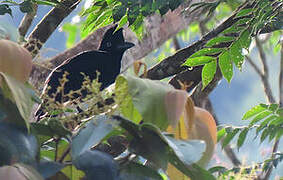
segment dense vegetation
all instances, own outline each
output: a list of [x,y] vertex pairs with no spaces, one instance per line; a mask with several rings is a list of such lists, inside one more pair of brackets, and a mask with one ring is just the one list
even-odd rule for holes
[[[70,34],[67,41],[68,47],[75,46],[78,30],[83,39],[113,23],[117,23],[119,27],[128,27],[135,32],[141,43],[146,35],[144,20],[158,13],[162,18],[172,11],[179,10],[188,16],[199,11],[203,19],[178,34],[182,38],[187,31],[201,32],[202,38],[182,49],[175,47],[177,51],[169,55],[163,53],[171,51],[169,47],[163,47],[158,59],[163,59],[150,69],[141,61],[136,61],[129,71],[116,77],[115,85],[101,92],[99,78],[92,81],[86,76],[82,88],[92,93],[83,98],[83,103],[75,99],[65,103],[56,102],[54,98],[40,94],[40,87],[31,83],[36,76],[37,61],[31,70],[31,60],[37,55],[44,44],[63,19],[67,17],[80,2],[72,0],[61,1],[51,0],[26,0],[19,3],[14,1],[0,1],[0,15],[8,14],[13,16],[12,6],[18,6],[21,12],[25,14],[25,18],[34,18],[38,6],[45,5],[54,7],[35,28],[27,38],[27,30],[30,26],[30,21],[24,21],[19,30],[20,36],[18,44],[9,40],[0,40],[0,153],[0,177],[4,179],[130,179],[182,179],[189,177],[193,179],[256,179],[267,179],[283,158],[283,154],[278,148],[282,134],[283,118],[282,110],[283,94],[282,36],[282,10],[283,2],[279,0],[268,0],[238,1],[220,0],[212,2],[193,3],[183,0],[96,0],[89,8],[83,8],[80,15],[83,19],[79,24],[64,24],[63,29]],[[256,105],[244,114],[243,120],[250,120],[247,126],[236,127],[232,125],[216,127],[216,118],[211,107],[207,106],[208,94],[215,88],[222,77],[231,83],[235,68],[241,70],[245,60],[251,64],[262,80],[268,103]],[[261,142],[268,138],[274,144],[270,158],[253,166],[240,165],[236,157],[229,156],[234,166],[230,169],[218,166],[206,169],[207,165],[212,157],[216,144],[229,149],[229,143],[237,136],[237,147],[242,148],[249,133],[253,133],[254,129]],[[279,84],[279,101],[275,100],[272,90],[268,81],[268,69],[266,59],[267,44],[271,44],[273,52],[281,54],[281,62]],[[33,118],[34,106],[44,102],[48,115],[37,123]],[[249,53],[253,47],[257,46],[264,72],[252,60]],[[55,93],[61,93],[67,80],[66,76],[61,79],[61,88]],[[3,32],[0,37],[12,40],[10,32]],[[61,95],[69,98],[74,93],[81,94],[80,90]],[[225,7],[229,9],[229,18],[225,19]],[[217,24],[211,18],[215,16],[222,21]],[[82,107],[82,112],[76,112],[77,103]],[[168,84],[167,77],[172,77]],[[194,90],[191,96],[187,93]]]

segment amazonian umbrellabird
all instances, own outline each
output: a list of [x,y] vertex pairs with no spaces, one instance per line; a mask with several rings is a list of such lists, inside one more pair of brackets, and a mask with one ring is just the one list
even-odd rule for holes
[[[121,28],[115,32],[114,32],[117,27],[117,24],[107,30],[103,37],[98,51],[96,50],[83,52],[65,61],[60,65],[54,69],[52,71],[46,79],[44,88],[42,93],[46,93],[49,97],[53,97],[57,90],[61,85],[59,80],[63,78],[64,73],[68,72],[66,77],[68,80],[64,85],[64,94],[68,94],[71,90],[75,91],[80,89],[84,80],[84,75],[88,76],[90,80],[94,80],[97,75],[97,70],[100,74],[99,77],[99,81],[101,85],[100,91],[107,87],[113,83],[120,72],[122,56],[126,50],[134,46],[134,44],[129,42],[125,42],[123,34],[123,29]],[[55,97],[55,101],[60,102],[68,101],[65,96],[63,100],[61,93],[57,93]],[[35,114],[38,118],[45,113],[41,104]],[[82,91],[82,96],[86,95],[86,91]]]

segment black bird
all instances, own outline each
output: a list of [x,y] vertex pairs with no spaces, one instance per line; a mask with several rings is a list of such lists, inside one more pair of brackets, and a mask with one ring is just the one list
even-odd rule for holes
[[[42,93],[47,93],[48,96],[53,97],[57,90],[61,85],[59,81],[67,71],[67,77],[68,81],[64,85],[64,94],[68,94],[72,90],[74,91],[80,89],[84,80],[84,76],[81,74],[83,73],[91,79],[89,80],[94,80],[97,75],[97,71],[100,73],[99,78],[99,82],[101,82],[101,90],[107,87],[113,83],[120,72],[122,56],[126,50],[134,46],[134,44],[129,42],[125,42],[123,35],[123,30],[122,28],[114,32],[117,27],[117,24],[106,31],[101,42],[100,46],[98,51],[89,51],[83,52],[65,61],[51,72],[47,78],[45,82],[45,86]],[[35,114],[38,118],[45,113],[44,111],[41,104]],[[64,102],[69,99],[62,99],[61,92],[55,96],[55,101],[60,102]],[[86,91],[82,91],[82,96],[86,95]]]

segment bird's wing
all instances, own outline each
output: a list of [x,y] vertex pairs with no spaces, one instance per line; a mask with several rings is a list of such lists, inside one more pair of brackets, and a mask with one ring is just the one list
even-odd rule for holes
[[76,56],[69,59],[65,61],[60,65],[58,66],[57,71],[60,70],[58,71],[83,72],[87,73],[90,71],[96,72],[97,69],[98,71],[102,69],[103,62],[106,61],[107,57],[108,57],[108,53],[104,51],[87,51],[82,53],[81,53]]

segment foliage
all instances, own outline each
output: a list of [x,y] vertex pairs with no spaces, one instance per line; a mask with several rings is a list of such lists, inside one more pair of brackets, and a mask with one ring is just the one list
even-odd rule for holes
[[[233,63],[240,71],[244,62],[244,57],[249,51],[249,47],[253,36],[257,35],[266,24],[272,21],[276,21],[277,16],[280,12],[280,8],[282,5],[282,1],[277,4],[272,1],[262,0],[257,1],[253,1],[248,5],[244,6],[236,11],[230,20],[235,22],[231,27],[227,27],[220,35],[210,40],[206,43],[204,48],[196,52],[188,58],[184,64],[186,66],[194,67],[195,66],[203,65],[202,79],[203,89],[212,81],[216,72],[217,64],[219,65],[222,74],[227,81],[230,82],[233,76]],[[274,4],[279,6],[274,7],[273,8]]]
[[[143,176],[155,179],[162,179],[159,169],[166,171],[169,162],[182,172],[193,179],[197,179],[201,174],[204,179],[215,179],[210,174],[194,163],[201,158],[205,148],[203,141],[178,140],[171,137],[167,134],[162,133],[159,128],[164,129],[161,121],[147,121],[151,123],[140,124],[131,120],[127,120],[119,116],[112,116],[110,109],[115,108],[112,104],[108,109],[103,109],[106,115],[95,115],[99,112],[93,112],[96,110],[93,106],[99,105],[90,105],[82,114],[74,115],[71,109],[66,110],[62,109],[63,112],[54,113],[51,106],[49,109],[51,117],[43,119],[38,123],[31,123],[24,120],[24,114],[16,114],[7,116],[7,110],[1,108],[1,121],[5,120],[8,125],[1,124],[0,127],[13,134],[15,140],[6,142],[5,137],[0,137],[2,151],[10,153],[12,155],[0,157],[5,166],[16,163],[22,163],[31,165],[32,172],[39,168],[42,177],[59,177],[61,173],[70,178],[76,177],[71,172],[76,171],[79,177],[85,176],[90,179],[102,177],[117,177],[118,175],[124,178],[138,176]],[[95,149],[115,135],[122,135],[128,142],[128,155],[121,156],[118,161],[114,161],[111,156]],[[97,102],[95,99],[100,97],[103,93],[98,91],[99,87],[98,78],[87,88],[92,89],[92,101]],[[143,81],[144,85],[160,87],[160,81]],[[142,84],[139,78],[127,77],[129,82],[133,83]],[[147,96],[160,96],[160,92],[165,91],[156,87],[156,94],[148,92]],[[152,164],[156,168],[151,168],[142,164],[141,157]],[[159,114],[154,114],[144,108],[144,112],[150,112],[149,120],[158,118]],[[120,88],[124,88],[122,83],[116,83],[116,93],[121,92]],[[22,99],[21,103],[30,102],[33,98],[26,95],[26,99]],[[145,102],[140,101],[133,104],[136,109],[140,105]],[[28,92],[23,92],[15,91],[15,98],[18,94],[27,94]],[[128,87],[130,91],[137,91],[131,86]],[[30,136],[25,133],[29,128],[31,132]],[[28,137],[29,138],[21,143],[20,139]],[[9,93],[1,94],[5,99]],[[40,153],[40,162],[36,157]],[[92,169],[104,169],[99,172]],[[102,159],[94,162],[92,158],[96,159]],[[15,115],[22,118],[14,119]],[[21,82],[15,82],[19,87]],[[25,121],[26,125],[18,123]],[[21,89],[14,86],[13,84],[13,89]],[[14,105],[16,110],[21,108]],[[21,153],[18,152],[21,146]],[[11,88],[11,84],[6,85]],[[171,86],[169,90],[174,90]],[[12,92],[8,89],[4,91]],[[142,117],[146,117],[142,112]],[[18,128],[23,129],[18,132]],[[70,161],[72,162],[72,166],[68,162]],[[27,142],[33,145],[25,144]],[[14,104],[13,100],[10,104]],[[169,86],[164,84],[164,87]],[[40,152],[37,152],[39,147]],[[130,162],[131,166],[127,165]],[[24,146],[27,150],[23,149]]]
[[[4,179],[10,175],[22,177],[19,171],[24,172],[25,178],[34,179],[52,178],[63,179],[99,179],[103,178],[118,179],[166,179],[166,171],[168,166],[174,166],[182,174],[194,179],[216,179],[212,174],[217,172],[219,178],[255,177],[258,171],[264,171],[271,167],[276,167],[283,159],[282,153],[278,153],[254,167],[244,167],[229,169],[222,167],[215,167],[206,172],[198,163],[205,155],[208,144],[201,140],[191,140],[190,124],[183,119],[190,120],[186,115],[187,92],[175,89],[166,83],[125,75],[119,76],[116,80],[115,87],[101,92],[98,78],[91,82],[87,76],[81,90],[64,95],[70,97],[86,89],[91,93],[81,102],[75,99],[67,104],[55,103],[54,98],[43,96],[41,98],[49,115],[37,122],[32,122],[31,114],[34,103],[40,103],[32,86],[18,81],[1,71],[0,73],[0,127],[1,133],[0,138],[1,163],[0,176]],[[237,9],[230,19],[233,23],[217,36],[205,42],[205,47],[191,55],[184,64],[191,67],[196,66],[203,66],[202,75],[203,89],[211,82],[217,70],[218,65],[224,77],[230,82],[233,76],[233,65],[241,69],[253,36],[261,32],[264,25],[277,20],[282,1],[255,0],[251,2],[246,2]],[[87,16],[83,26],[84,36],[98,28],[117,21],[120,27],[127,23],[141,38],[143,29],[142,24],[144,17],[157,12],[162,15],[179,7],[183,0],[147,0],[141,1],[127,0],[96,0],[91,7],[83,11],[80,16]],[[242,147],[248,134],[252,129],[256,129],[256,137],[260,136],[261,143],[267,138],[271,141],[280,139],[283,134],[282,128],[283,120],[283,109],[277,104],[261,104],[249,110],[244,116],[243,120],[252,119],[248,126],[239,127],[227,126],[218,131],[218,140],[222,140],[223,148],[238,134],[237,147]],[[3,1],[0,5],[0,14],[12,14],[10,6],[17,5],[23,13],[32,12],[34,3],[59,7],[61,3],[56,1],[28,0],[19,3],[12,1]],[[220,0],[212,3],[199,3],[192,6],[195,11],[201,8],[206,8],[209,17],[224,0]],[[69,48],[75,41],[78,27],[66,25],[62,28],[70,33]],[[176,127],[179,138],[169,133],[168,127]],[[67,80],[65,76],[61,81],[62,86],[57,93],[61,93]],[[77,103],[82,106],[83,112],[76,112]],[[121,139],[119,149],[114,145],[117,138]],[[238,2],[226,1],[234,9]],[[199,31],[195,24],[191,31],[195,32]],[[278,38],[279,34],[274,34],[273,41]],[[190,107],[195,109],[191,103]]]
[[21,12],[24,13],[29,13],[34,11],[34,6],[35,4],[42,5],[55,6],[53,7],[61,5],[60,4],[59,1],[55,0],[25,0],[21,2],[19,2],[11,0],[7,0],[0,2],[0,15],[8,14],[12,16],[12,11],[11,7],[14,6],[18,6]]
[[[248,126],[236,127],[231,126],[227,126],[222,128],[218,131],[218,140],[222,139],[222,147],[226,146],[232,141],[234,137],[238,134],[237,145],[238,149],[243,146],[245,141],[248,136],[248,132],[249,134],[254,128],[256,131],[255,139],[260,135],[260,141],[261,143],[268,138],[269,142],[274,140],[275,141],[279,140],[283,134],[282,128],[283,122],[283,109],[277,104],[271,104],[269,105],[265,104],[261,104],[254,107],[245,113],[242,120],[246,120],[251,119],[251,120]],[[271,166],[276,167],[278,163],[282,161],[282,153],[275,153],[273,158],[267,159],[262,163],[258,163],[258,167],[265,171]]]
[[243,144],[250,130],[255,129],[256,131],[256,138],[261,133],[260,140],[262,143],[267,137],[269,141],[276,140],[277,140],[281,138],[283,134],[282,128],[283,122],[283,113],[282,115],[283,110],[281,107],[280,109],[278,104],[272,104],[268,105],[264,104],[260,104],[260,105],[254,107],[248,111],[247,111],[243,117],[243,120],[252,119],[248,126],[238,127],[225,127],[218,132],[218,134],[220,138],[224,136],[225,136],[223,142],[223,146],[226,146],[239,132],[239,137],[237,143],[238,148],[240,148]]
[[110,23],[114,22],[119,22],[119,27],[121,27],[127,23],[137,35],[141,37],[143,33],[143,29],[142,25],[144,17],[148,16],[156,12],[158,12],[162,15],[166,14],[169,10],[174,11],[180,4],[184,2],[184,0],[154,0],[156,1],[150,0],[139,1],[131,0],[128,1],[124,0],[95,0],[93,5],[82,12],[81,16],[88,16],[83,26],[84,31],[90,32],[98,28]]

